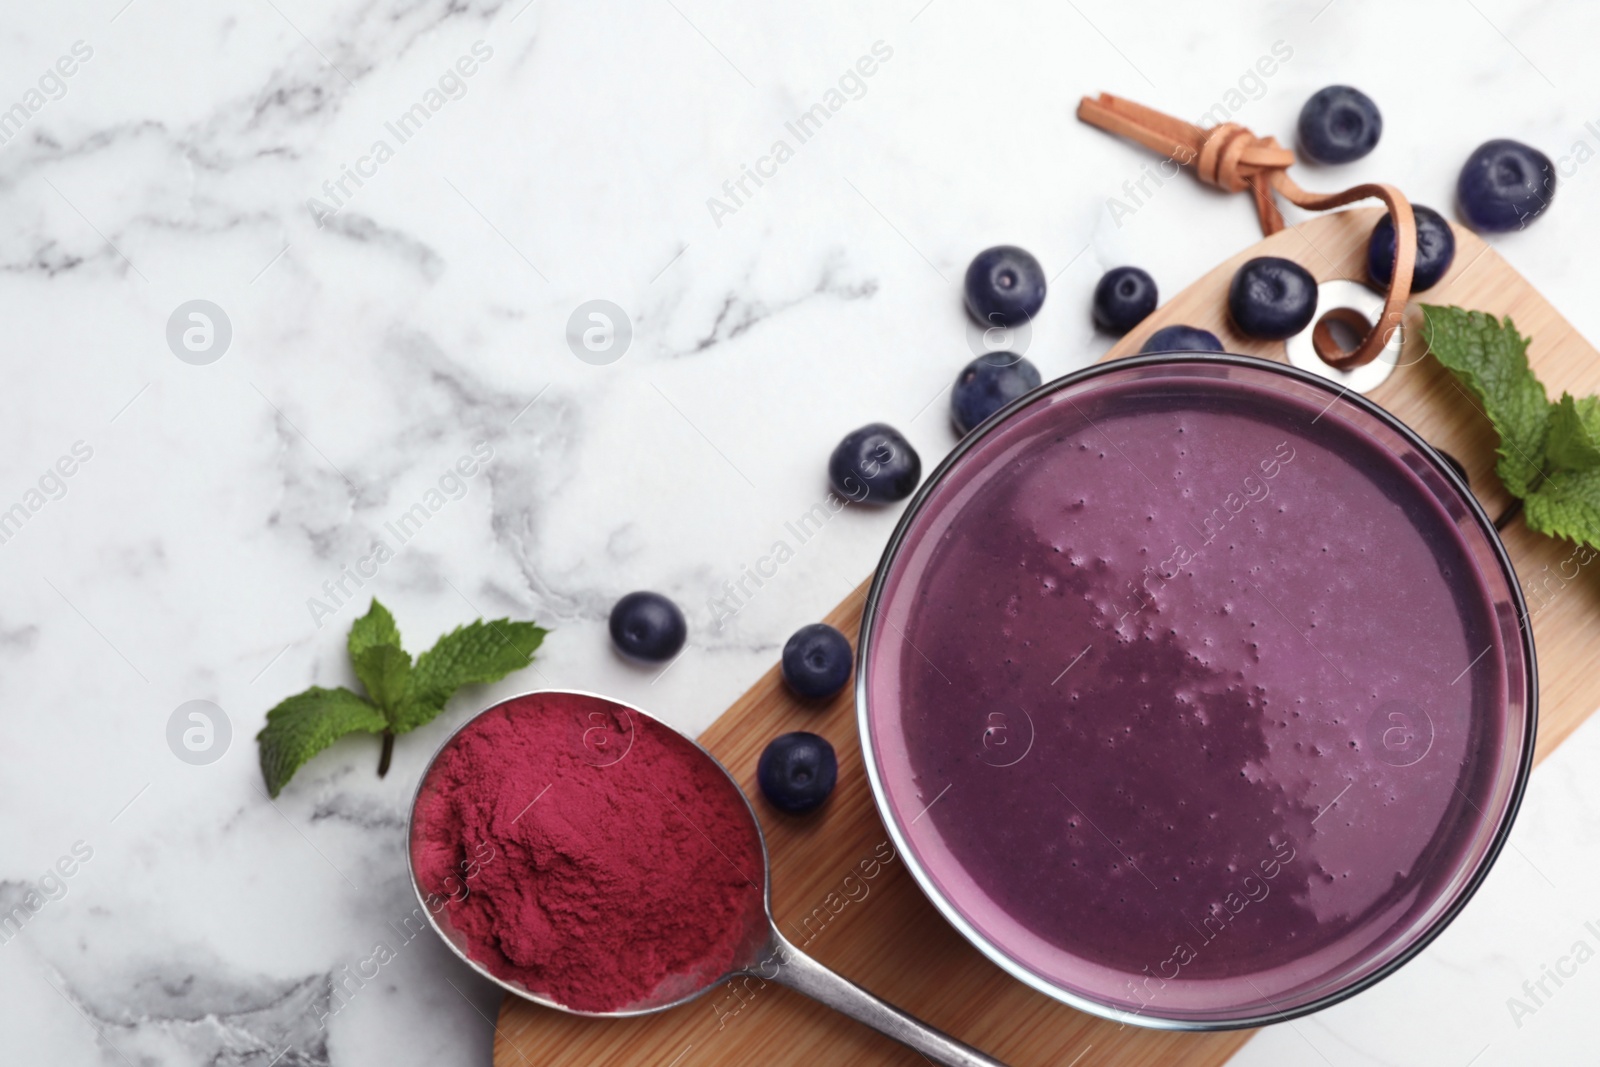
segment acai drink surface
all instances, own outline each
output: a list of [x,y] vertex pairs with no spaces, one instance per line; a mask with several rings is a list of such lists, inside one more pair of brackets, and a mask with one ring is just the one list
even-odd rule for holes
[[977,933],[1050,982],[1131,1012],[1202,1011],[1337,982],[1435,919],[1442,900],[1459,891],[1503,807],[1508,682],[1503,617],[1465,510],[1431,462],[1375,441],[1348,409],[1219,375],[1165,383],[1156,375],[1050,396],[1013,415],[960,457],[909,522],[884,578],[866,670],[872,753],[893,814],[925,876]]

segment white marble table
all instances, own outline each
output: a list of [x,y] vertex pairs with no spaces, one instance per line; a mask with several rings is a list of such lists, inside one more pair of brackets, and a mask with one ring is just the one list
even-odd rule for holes
[[[1576,160],[1600,151],[1598,12],[1575,4],[1303,2],[980,4],[959,0],[766,7],[681,0],[614,3],[73,0],[8,10],[0,45],[0,268],[7,403],[0,424],[0,511],[21,502],[29,516],[0,546],[0,911],[24,907],[25,924],[0,934],[0,1061],[57,1064],[486,1064],[497,997],[429,937],[402,945],[390,925],[411,909],[400,836],[414,776],[444,733],[493,696],[541,684],[600,689],[699,730],[770,665],[787,633],[830,607],[871,569],[896,513],[847,510],[806,543],[719,630],[710,602],[825,492],[824,457],[843,431],[879,418],[902,427],[930,464],[953,444],[943,394],[969,353],[956,282],[973,252],[1003,240],[1031,248],[1055,278],[1028,352],[1048,378],[1091,362],[1110,342],[1089,326],[1088,290],[1107,266],[1143,264],[1170,294],[1258,235],[1249,205],[1178,179],[1121,210],[1148,157],[1073,121],[1077,96],[1105,89],[1196,117],[1220,105],[1257,130],[1287,135],[1306,95],[1331,81],[1358,83],[1385,108],[1386,136],[1373,156],[1336,174],[1303,169],[1308,187],[1382,178],[1444,208],[1464,154],[1488,136],[1516,135],[1565,160],[1553,216],[1495,246],[1589,336],[1600,336],[1597,173]],[[1600,949],[1600,725],[1589,725],[1539,770],[1510,849],[1478,899],[1425,956],[1356,1001],[1254,1038],[1238,1063],[1480,1064],[1591,1061],[1600,963],[1586,963],[1532,1014],[1514,1020],[1507,1002],[1583,941]],[[477,614],[532,617],[554,629],[532,672],[456,700],[438,721],[401,741],[388,779],[375,778],[376,742],[358,737],[317,759],[273,805],[263,796],[252,737],[273,702],[310,684],[346,683],[343,631],[372,594],[392,606],[414,648]],[[624,666],[609,650],[603,619],[616,596],[641,586],[669,593],[690,615],[691,647],[664,675]],[[480,440],[494,458],[380,567],[363,564],[375,539]],[[576,358],[563,337],[575,308],[600,298],[624,309],[633,337],[621,360],[596,366]],[[168,719],[191,699],[224,708],[232,739],[215,762],[191,766],[168,748]],[[167,341],[169,317],[196,298],[223,309],[232,339],[213,363],[180,361]],[[787,127],[836,88],[838,109],[798,136]],[[349,568],[371,573],[336,604],[322,589]],[[358,986],[349,982],[382,940],[396,956]],[[93,454],[59,482],[46,473],[75,447]],[[315,1010],[335,984],[354,991],[330,1019]],[[1292,53],[1265,78],[1251,73],[1275,45]]]

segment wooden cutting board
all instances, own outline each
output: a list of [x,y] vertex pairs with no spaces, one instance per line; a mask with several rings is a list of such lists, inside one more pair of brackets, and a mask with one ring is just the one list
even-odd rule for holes
[[[755,766],[764,744],[782,732],[803,728],[828,737],[841,763],[837,793],[819,816],[788,819],[757,802],[772,858],[773,913],[789,938],[820,961],[910,1012],[1012,1065],[1212,1065],[1224,1063],[1250,1036],[1249,1031],[1203,1034],[1149,1031],[1100,1020],[1055,1002],[1007,976],[973,949],[934,911],[898,858],[875,867],[871,861],[892,854],[865,777],[849,689],[824,708],[805,707],[787,694],[776,665],[708,729],[700,740],[730,768],[749,795],[756,797]],[[767,1065],[802,1067],[925,1063],[922,1057],[795,993],[752,979],[726,985],[669,1013],[621,1021],[583,1020],[506,997],[497,1026],[494,1067]],[[1529,533],[1518,519],[1503,536],[1530,599],[1540,667],[1539,758],[1551,752],[1600,702],[1600,674],[1590,662],[1600,630],[1600,565],[1560,577],[1573,546]],[[1134,353],[1153,330],[1178,322],[1209,329],[1232,351],[1283,360],[1284,346],[1241,337],[1226,322],[1225,295],[1234,270],[1251,256],[1272,255],[1295,259],[1320,280],[1364,277],[1365,241],[1382,209],[1370,208],[1319,216],[1244,250],[1179,294],[1110,350],[1107,359]],[[1531,362],[1548,389],[1582,395],[1600,391],[1600,355],[1526,281],[1474,234],[1457,229],[1457,259],[1445,279],[1421,299],[1512,316],[1521,332],[1532,337]],[[1510,501],[1493,476],[1495,439],[1482,413],[1425,351],[1414,300],[1401,365],[1370,397],[1465,464],[1472,488],[1492,517]],[[864,582],[826,619],[854,640],[868,583]],[[1530,588],[1542,582],[1546,592],[1535,602]],[[1051,313],[1088,313],[1079,309],[1055,307]]]

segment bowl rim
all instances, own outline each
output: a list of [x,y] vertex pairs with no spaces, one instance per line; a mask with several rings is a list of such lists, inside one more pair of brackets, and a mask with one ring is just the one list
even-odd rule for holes
[[[1296,1019],[1334,1005],[1368,989],[1414,958],[1450,925],[1476,893],[1502,852],[1521,805],[1531,772],[1537,737],[1539,679],[1531,623],[1518,576],[1498,532],[1467,484],[1427,441],[1400,419],[1371,400],[1314,373],[1275,360],[1231,353],[1172,351],[1104,360],[1056,378],[1014,399],[964,436],[919,486],[906,505],[877,564],[861,614],[854,683],[859,741],[874,803],[890,837],[925,896],[971,945],[1005,972],[1039,992],[1086,1013],[1124,1024],[1169,1031],[1207,1032],[1251,1028]],[[965,455],[1016,412],[1049,395],[1104,374],[1172,364],[1192,364],[1246,368],[1286,377],[1330,394],[1329,408],[1343,400],[1383,423],[1423,455],[1460,497],[1499,561],[1517,615],[1526,675],[1524,739],[1501,822],[1479,861],[1456,896],[1413,942],[1372,972],[1297,1007],[1229,1018],[1207,1019],[1127,1011],[1059,986],[1021,965],[971,925],[933,881],[889,806],[871,737],[867,669],[874,633],[874,622],[890,569],[911,527],[933,493]]]

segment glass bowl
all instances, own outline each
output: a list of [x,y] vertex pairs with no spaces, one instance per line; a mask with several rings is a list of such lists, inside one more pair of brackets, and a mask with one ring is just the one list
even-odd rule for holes
[[1530,771],[1536,722],[1536,660],[1516,574],[1488,518],[1447,462],[1406,426],[1372,402],[1287,365],[1227,354],[1164,354],[1106,362],[1050,383],[1017,400],[964,438],[914,496],[886,549],[864,608],[855,687],[864,760],[878,808],[907,865],[936,908],[983,954],[1027,985],[1087,1012],[1138,1025],[1195,1031],[1261,1025],[1315,1011],[1370,986],[1420,952],[1466,904],[1503,846]]

